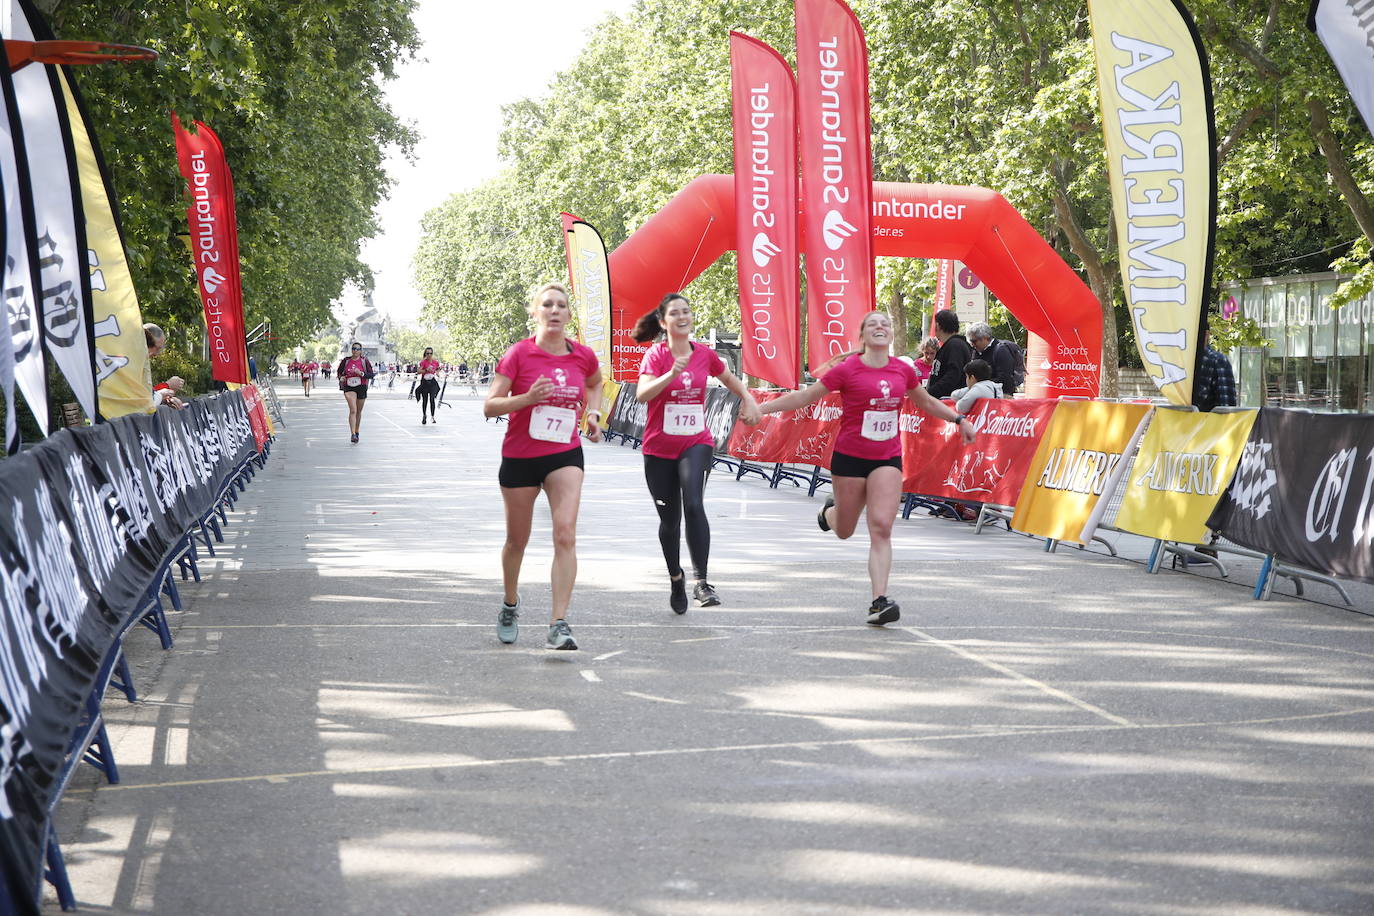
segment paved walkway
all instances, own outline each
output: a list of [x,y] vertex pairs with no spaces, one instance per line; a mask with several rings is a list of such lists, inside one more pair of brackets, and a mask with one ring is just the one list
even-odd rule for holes
[[[369,398],[361,444],[349,445],[341,396],[327,386],[308,401],[282,383],[288,427],[226,528],[226,542],[173,621],[177,646],[163,653],[145,630],[128,640],[141,702],[105,701],[123,784],[100,787],[89,768],[67,794],[58,819],[81,908],[89,912],[184,914],[741,913],[1368,913],[1374,911],[1374,618],[1294,597],[1251,601],[1252,576],[1232,585],[1205,574],[1143,572],[1144,541],[1117,537],[1126,560],[1067,548],[1048,555],[1034,539],[921,516],[897,524],[892,594],[904,605],[901,623],[880,631],[863,626],[865,537],[842,543],[815,530],[816,502],[797,490],[715,476],[707,492],[713,535],[712,577],[726,604],[672,616],[638,454],[625,446],[590,446],[579,537],[580,575],[570,618],[583,650],[558,654],[542,649],[550,541],[542,507],[529,555],[521,642],[505,648],[494,637],[503,526],[495,472],[502,427],[482,421],[477,397],[460,397],[429,427],[399,389]],[[1356,598],[1374,610],[1374,589],[1359,587]]]

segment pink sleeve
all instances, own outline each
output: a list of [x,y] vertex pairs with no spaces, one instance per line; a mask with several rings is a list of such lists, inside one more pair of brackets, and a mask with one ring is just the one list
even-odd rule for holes
[[663,351],[655,344],[647,350],[641,362],[639,373],[641,375],[650,375],[657,376],[662,374],[662,371],[656,367],[659,362],[657,355]]
[[913,367],[903,362],[900,364],[903,366],[905,379],[905,389],[910,390],[920,386],[921,382],[921,378]]
[[829,391],[833,392],[841,390],[849,378],[849,360],[846,359],[818,380],[824,384]]
[[521,344],[517,343],[507,350],[498,363],[494,371],[513,380],[518,372],[518,349]]
[[584,365],[584,378],[590,378],[600,370],[600,363],[595,351],[588,347],[584,347],[583,363]]
[[726,365],[715,350],[709,350],[709,372],[712,377],[718,377],[726,371]]

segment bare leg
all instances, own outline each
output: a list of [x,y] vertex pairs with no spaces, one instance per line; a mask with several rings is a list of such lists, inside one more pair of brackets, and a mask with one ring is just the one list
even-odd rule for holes
[[349,412],[349,426],[351,434],[357,432],[358,426],[357,416],[358,408],[358,402],[356,392],[345,391],[345,397]]
[[868,569],[874,598],[887,595],[887,588],[892,559],[891,534],[901,491],[902,477],[901,471],[893,467],[881,467],[874,470],[867,479],[867,523],[870,539]]
[[502,561],[504,600],[508,606],[515,606],[518,596],[518,583],[524,554],[530,536],[534,504],[540,491],[538,487],[526,487],[510,488],[502,487],[501,491],[505,508],[506,528],[506,539],[502,549]]
[[553,526],[554,556],[551,572],[552,600],[552,619],[557,620],[566,617],[577,572],[576,546],[576,525],[584,474],[581,468],[565,467],[552,472],[545,478],[544,487],[551,509]]
[[867,485],[869,478],[834,476],[832,480],[832,489],[836,504],[826,511],[827,522],[838,538],[847,539],[853,535],[866,502]]
[[365,399],[355,398],[356,406],[356,411],[353,418],[353,432],[356,433],[360,432],[361,415],[366,403]]

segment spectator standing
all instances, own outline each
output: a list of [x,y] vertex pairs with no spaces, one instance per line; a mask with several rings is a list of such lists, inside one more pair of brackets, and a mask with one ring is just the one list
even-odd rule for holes
[[974,351],[977,358],[983,360],[990,368],[990,380],[1001,386],[1004,397],[1011,397],[1019,387],[1017,377],[1020,361],[1019,352],[1013,352],[1013,344],[994,338],[991,327],[987,323],[979,322],[968,327],[967,338]]
[[1210,330],[1204,330],[1202,338],[1203,350],[1193,388],[1193,402],[1199,411],[1209,412],[1218,407],[1233,407],[1238,405],[1237,390],[1232,366],[1226,356],[1210,345]]
[[936,357],[940,344],[939,340],[933,336],[925,339],[921,346],[920,355],[911,362],[916,372],[918,377],[923,385],[927,384],[932,374]]
[[949,397],[955,389],[965,386],[964,367],[973,357],[972,349],[966,338],[960,334],[957,314],[953,310],[943,309],[934,313],[935,336],[939,343],[930,378],[926,387],[930,394],[937,398]]

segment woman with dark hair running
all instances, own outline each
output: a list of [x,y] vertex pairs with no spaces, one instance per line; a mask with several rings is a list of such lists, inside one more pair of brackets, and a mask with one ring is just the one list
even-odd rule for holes
[[363,354],[363,346],[355,341],[351,346],[350,356],[340,359],[337,373],[340,390],[344,393],[349,410],[350,441],[356,444],[359,440],[360,420],[367,396],[370,382],[376,375],[373,366]]
[[433,354],[433,348],[427,346],[418,367],[420,381],[415,391],[421,400],[422,425],[426,425],[426,404],[429,412],[428,422],[437,422],[435,415],[436,400],[439,393],[439,383],[437,379],[437,375],[441,367],[439,361],[435,360]]
[[601,440],[602,376],[595,351],[565,336],[571,316],[566,290],[561,284],[549,283],[537,290],[528,309],[536,324],[536,334],[511,346],[497,364],[483,412],[487,418],[509,415],[499,475],[506,520],[506,538],[502,551],[504,598],[498,615],[497,636],[502,643],[515,643],[518,634],[519,574],[531,530],[535,502],[541,490],[546,494],[552,516],[554,555],[551,573],[552,606],[546,648],[575,651],[578,647],[566,619],[576,575],[576,526],[585,465],[577,428],[579,411],[585,404],[587,438],[596,443]]
[[704,424],[707,376],[718,378],[726,388],[741,398],[740,419],[750,426],[759,423],[759,408],[741,380],[734,376],[712,349],[692,343],[693,318],[690,302],[678,292],[665,296],[656,309],[640,317],[632,336],[641,343],[667,338],[652,345],[642,361],[635,399],[649,407],[642,447],[646,482],[659,516],[658,535],[670,578],[670,608],[680,615],[688,608],[684,572],[679,562],[682,520],[685,511],[688,548],[694,570],[693,598],[701,608],[719,605],[721,601],[707,579],[710,533],[704,506],[704,485],[713,457],[714,437]]
[[888,354],[893,335],[891,319],[886,313],[875,311],[865,316],[860,325],[860,347],[824,374],[813,385],[760,405],[763,414],[791,410],[810,405],[831,391],[840,392],[843,410],[831,460],[833,497],[827,499],[817,518],[818,526],[844,540],[852,536],[866,507],[870,541],[868,569],[873,599],[867,613],[867,623],[878,627],[900,619],[899,605],[886,596],[892,556],[891,533],[902,489],[901,441],[898,432],[899,411],[904,395],[920,410],[958,425],[965,443],[974,441],[973,425],[922,387],[914,369]]

